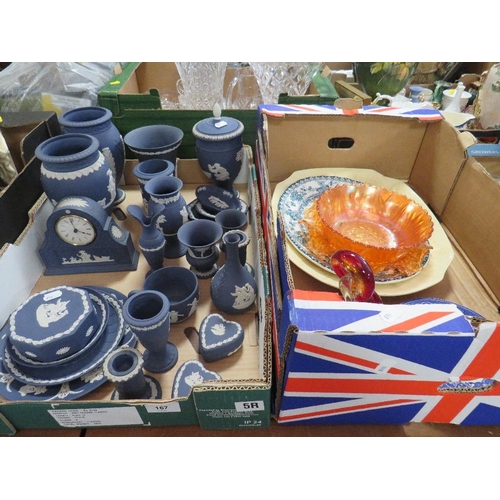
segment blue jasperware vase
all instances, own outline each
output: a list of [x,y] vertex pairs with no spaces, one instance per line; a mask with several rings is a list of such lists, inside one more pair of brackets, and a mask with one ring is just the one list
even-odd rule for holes
[[41,162],[41,180],[42,186],[49,200],[55,205],[62,199],[69,196],[85,196],[97,202],[105,209],[108,214],[112,211],[116,194],[116,186],[113,172],[109,163],[99,149],[99,142],[95,137],[85,134],[69,133],[53,137],[40,144],[35,151],[35,155]]
[[124,191],[119,188],[119,184],[122,178],[125,161],[125,147],[123,139],[119,131],[112,121],[112,112],[108,109],[97,106],[88,106],[70,110],[66,112],[59,117],[59,121],[65,133],[81,133],[90,135],[96,138],[99,142],[99,148],[102,153],[110,165],[115,179],[116,189],[115,204],[121,203],[125,197]]
[[148,208],[149,196],[144,189],[147,182],[157,176],[164,174],[171,176],[175,175],[175,165],[171,161],[159,158],[157,159],[151,159],[140,162],[133,168],[133,173],[138,182],[144,204],[146,208]]
[[210,287],[210,294],[212,301],[216,308],[223,312],[231,314],[242,314],[251,308],[255,301],[257,296],[257,284],[255,279],[245,266],[241,264],[239,253],[240,236],[232,232],[228,232],[223,235],[222,240],[225,247],[225,262],[212,279]]
[[150,290],[132,291],[123,306],[123,317],[125,322],[138,339],[145,349],[144,356],[144,366],[148,371],[156,373],[167,371],[174,366],[178,358],[178,351],[175,345],[168,341],[170,330],[170,303],[168,298],[161,292]]
[[189,221],[179,229],[178,234],[179,241],[187,247],[186,260],[191,265],[190,269],[196,274],[199,279],[207,279],[213,277],[218,269],[217,263],[220,252],[217,245],[223,233],[221,226],[216,221],[205,219]]

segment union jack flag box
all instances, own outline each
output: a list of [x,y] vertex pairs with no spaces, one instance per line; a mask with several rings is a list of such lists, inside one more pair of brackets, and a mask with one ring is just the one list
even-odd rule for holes
[[278,381],[277,418],[279,423],[358,424],[404,424],[410,422],[452,423],[464,425],[497,425],[500,421],[500,386],[497,382],[500,372],[500,324],[485,321],[475,324],[455,304],[372,304],[342,301],[337,293],[289,290],[284,298],[278,337],[278,349],[282,363]]
[[[471,319],[474,312],[453,304],[431,303],[387,305],[345,303],[337,293],[305,290],[295,287],[287,255],[282,220],[270,207],[272,184],[284,179],[318,143],[313,141],[299,156],[294,154],[297,148],[289,133],[301,133],[311,137],[311,123],[316,131],[334,121],[334,131],[344,131],[335,117],[351,113],[370,117],[366,127],[376,122],[384,126],[384,118],[374,120],[375,116],[389,116],[388,121],[406,118],[397,124],[398,135],[403,124],[413,124],[434,123],[443,117],[435,110],[411,110],[368,106],[360,110],[344,111],[331,106],[296,106],[266,105],[259,108],[262,124],[260,128],[256,160],[262,201],[263,227],[267,249],[272,300],[275,383],[274,415],[280,424],[404,424],[412,422],[452,423],[464,425],[500,425],[500,324],[479,318]],[[332,157],[325,149],[318,148],[318,152],[308,164],[308,168],[340,164],[340,156]],[[357,142],[363,144],[365,155],[381,147],[343,121]],[[452,179],[462,163],[462,153],[457,146],[456,153],[447,163]],[[435,145],[420,141],[417,150],[436,151]],[[443,133],[442,139],[449,139],[446,126],[436,128]],[[291,115],[297,116],[288,128],[283,125]],[[299,120],[302,114],[310,114],[307,120]],[[412,170],[416,161],[412,155]]]

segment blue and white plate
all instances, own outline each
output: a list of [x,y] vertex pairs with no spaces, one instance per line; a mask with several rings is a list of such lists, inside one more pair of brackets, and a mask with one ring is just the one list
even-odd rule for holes
[[[134,347],[137,343],[137,339],[123,321],[121,309],[126,296],[116,290],[105,287],[92,287],[95,291],[99,291],[106,299],[110,306],[110,317],[100,341],[96,346],[93,356],[86,357],[85,367],[81,361],[77,366],[73,366],[75,371],[72,375],[60,376],[56,373],[56,377],[50,380],[48,384],[40,384],[18,379],[14,377],[6,362],[6,352],[7,330],[0,332],[0,358],[0,380],[0,396],[11,401],[53,401],[72,400],[82,397],[103,384],[107,381],[102,370],[102,364],[105,358],[113,349],[124,345]],[[57,378],[65,380],[58,383],[52,383]],[[33,378],[26,375],[22,378]]]
[[[316,176],[303,178],[289,185],[283,192],[278,201],[278,209],[282,214],[285,233],[292,245],[304,256],[324,270],[332,274],[335,274],[331,267],[329,262],[321,260],[311,253],[307,247],[308,235],[308,231],[299,221],[304,217],[304,213],[322,193],[328,189],[338,185],[351,184],[362,184],[362,182],[343,177],[326,176]],[[388,277],[378,275],[376,278],[376,283],[385,283],[405,280],[410,278],[415,275],[394,276]],[[429,253],[427,253],[421,265],[426,265],[429,257]]]

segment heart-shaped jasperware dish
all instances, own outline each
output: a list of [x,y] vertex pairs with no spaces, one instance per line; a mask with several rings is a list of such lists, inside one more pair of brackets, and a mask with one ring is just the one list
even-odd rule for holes
[[239,323],[233,321],[229,321],[219,314],[215,313],[207,316],[203,319],[200,325],[199,334],[200,343],[199,345],[200,353],[205,361],[210,362],[219,360],[232,354],[242,347],[244,336],[244,331],[242,327]]
[[222,378],[218,373],[208,370],[205,367],[202,363],[197,360],[188,360],[181,365],[177,371],[174,378],[171,396],[173,398],[177,398],[188,397],[193,387],[201,384],[207,381],[216,380],[221,380]]

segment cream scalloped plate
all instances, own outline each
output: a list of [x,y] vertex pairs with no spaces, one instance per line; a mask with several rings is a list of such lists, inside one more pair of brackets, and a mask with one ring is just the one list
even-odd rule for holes
[[[316,168],[296,171],[290,177],[276,185],[272,198],[272,209],[275,217],[279,208],[286,205],[280,202],[282,196],[287,196],[290,190],[303,185],[322,186],[314,195],[318,195],[325,189],[336,183],[359,182],[382,187],[395,191],[412,199],[423,207],[427,207],[425,203],[404,181],[384,176],[373,170],[365,169],[339,168]],[[426,289],[440,282],[454,257],[454,253],[451,243],[434,214],[428,210],[434,224],[434,230],[429,242],[432,247],[422,270],[413,276],[376,283],[376,291],[381,296],[398,296],[410,294]],[[289,259],[310,276],[326,284],[338,289],[338,279],[334,272],[321,265],[297,242],[301,238],[293,232],[300,231],[298,224],[291,224],[286,222],[287,218],[296,221],[303,213],[282,213],[285,224],[285,232],[287,236],[286,247]],[[303,202],[299,202],[296,207],[291,203],[286,204],[288,210],[298,210],[302,211],[305,207]],[[305,179],[312,181],[305,183]]]

